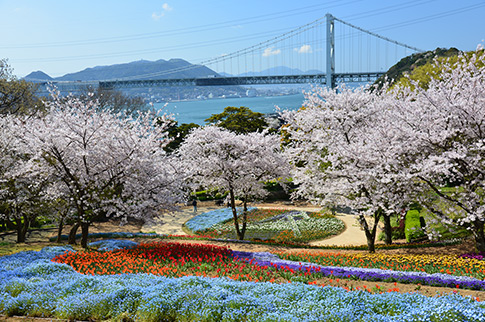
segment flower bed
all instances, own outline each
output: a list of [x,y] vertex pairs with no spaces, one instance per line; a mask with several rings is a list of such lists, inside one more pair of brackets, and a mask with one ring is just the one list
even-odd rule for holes
[[[362,291],[349,291],[334,287],[320,287],[298,283],[285,284],[269,283],[238,282],[223,278],[186,277],[170,278],[148,274],[97,275],[93,276],[79,274],[70,266],[53,262],[51,259],[65,252],[67,248],[56,247],[37,252],[24,252],[0,258],[0,314],[40,316],[79,320],[130,319],[148,321],[173,320],[272,321],[412,321],[437,320],[484,321],[485,304],[457,295],[437,297],[426,297],[419,294],[404,294],[394,293],[372,294]],[[224,255],[224,250],[213,248],[213,256]],[[181,253],[174,252],[174,258],[181,258]]]
[[[342,221],[336,218],[309,218],[293,222],[297,225],[296,226],[300,232],[304,230],[317,230],[330,232],[335,231],[340,231],[345,228],[345,227]],[[280,231],[292,229],[291,224],[285,222],[279,221],[277,222],[269,222],[263,223],[249,224],[247,230],[265,231]]]
[[367,268],[377,268],[387,270],[415,272],[424,272],[429,274],[440,273],[448,275],[461,276],[466,276],[481,280],[485,280],[485,261],[468,258],[464,258],[454,255],[412,255],[370,254],[351,254],[329,253],[312,253],[304,252],[275,253],[283,259],[297,261],[317,263],[324,266],[354,267]]
[[[431,274],[409,270],[405,271],[399,271],[370,268],[362,259],[369,255],[360,256],[356,255],[347,256],[331,255],[315,256],[307,259],[317,258],[316,262],[321,262],[324,257],[327,263],[332,262],[341,266],[317,265],[312,263],[283,260],[274,255],[265,252],[263,257],[257,253],[232,252],[227,248],[209,245],[169,243],[159,243],[155,242],[134,247],[107,252],[88,251],[84,252],[72,252],[53,258],[55,262],[68,264],[80,273],[95,275],[109,275],[125,273],[147,273],[172,277],[179,277],[191,275],[217,277],[226,277],[237,280],[280,282],[295,282],[314,283],[320,276],[344,278],[358,280],[396,282],[481,290],[485,290],[485,281],[470,277],[436,273]],[[248,254],[259,256],[247,258]],[[343,258],[347,258],[345,265]],[[233,255],[238,258],[233,260]],[[357,264],[352,266],[352,261]]]
[[135,247],[139,244],[138,243],[130,240],[119,240],[107,239],[89,243],[88,245],[89,247],[93,247],[100,251],[111,251],[121,249],[127,249]]
[[[203,213],[199,215],[194,217],[185,223],[185,226],[195,233],[204,231],[212,227],[212,226],[221,222],[227,221],[233,218],[232,209],[230,208],[222,208]],[[241,208],[236,208],[239,214],[242,210]],[[248,212],[249,211],[256,208],[248,208]]]
[[111,275],[129,273],[147,273],[158,275],[177,277],[188,275],[204,275],[208,270],[212,270],[215,266],[222,265],[227,261],[232,259],[231,253],[227,248],[209,245],[169,243],[155,243],[141,244],[134,247],[105,252],[92,251],[76,252],[70,252],[53,258],[54,262],[67,264],[73,267],[78,273],[93,275]]
[[251,262],[264,267],[268,266],[276,268],[281,268],[292,271],[302,271],[310,273],[315,272],[328,277],[352,279],[358,280],[394,282],[435,286],[443,287],[462,288],[476,290],[485,290],[485,281],[479,280],[474,278],[463,276],[454,276],[439,273],[431,274],[420,272],[406,271],[408,272],[377,269],[354,267],[322,266],[309,263],[281,260],[267,256],[260,258],[250,258]]
[[[147,273],[172,277],[179,277],[193,275],[199,276],[222,277],[238,280],[280,282],[297,282],[312,283],[322,276],[361,280],[394,282],[485,290],[485,282],[471,277],[461,276],[454,276],[439,273],[429,274],[423,272],[386,270],[357,267],[322,266],[310,263],[281,260],[277,256],[267,253],[263,253],[263,257],[257,253],[232,252],[227,248],[209,245],[169,243],[160,243],[156,242],[108,252],[89,251],[83,252],[71,252],[55,257],[52,261],[69,264],[79,273],[94,275],[111,275],[125,273]],[[247,258],[247,254],[260,256]],[[333,261],[342,262],[341,258]],[[361,258],[357,263],[362,263]]]
[[[163,237],[168,236],[155,233],[141,233],[119,232],[109,232],[107,233],[91,233],[87,236],[92,239],[99,238],[152,238]],[[61,240],[68,240],[68,236],[66,235],[61,235]],[[48,239],[52,242],[56,241],[57,237],[55,236]],[[76,239],[77,239],[81,238],[81,234],[76,234]]]
[[[331,235],[337,234],[343,230],[345,226],[341,220],[330,215],[324,215],[295,211],[289,211],[286,209],[255,209],[248,212],[247,223],[246,239],[267,240],[271,240],[279,242],[289,242],[304,243],[312,240],[325,238]],[[214,237],[236,238],[234,228],[231,222],[221,222],[212,226],[206,233]]]

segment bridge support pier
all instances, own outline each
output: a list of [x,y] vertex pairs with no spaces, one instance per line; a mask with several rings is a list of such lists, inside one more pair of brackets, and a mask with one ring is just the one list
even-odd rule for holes
[[334,18],[329,12],[326,15],[326,83],[327,87],[331,88],[335,88],[335,76],[334,78],[335,70],[335,37],[334,22]]

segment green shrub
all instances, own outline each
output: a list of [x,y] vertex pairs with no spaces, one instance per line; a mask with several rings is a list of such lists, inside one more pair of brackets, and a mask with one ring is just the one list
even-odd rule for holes
[[407,242],[410,242],[421,239],[426,236],[424,232],[421,228],[420,221],[420,213],[418,210],[414,209],[413,210],[409,210],[406,215],[405,224],[405,235]]
[[225,198],[228,194],[228,192],[221,192],[217,189],[213,190],[206,190],[196,191],[195,194],[193,193],[192,195],[195,195],[196,198],[201,201],[212,200],[221,199]]
[[[405,237],[404,229],[402,229],[398,226],[395,226],[391,227],[391,234],[392,240],[402,239],[406,238]],[[385,234],[384,232],[380,232],[378,238],[378,240],[383,241],[385,240]]]
[[52,220],[49,218],[45,216],[39,216],[35,218],[34,222],[32,222],[30,226],[33,228],[40,228],[43,226],[48,225],[52,223]]
[[264,188],[269,191],[274,191],[282,188],[280,186],[278,181],[274,180],[272,181],[270,181],[264,182]]

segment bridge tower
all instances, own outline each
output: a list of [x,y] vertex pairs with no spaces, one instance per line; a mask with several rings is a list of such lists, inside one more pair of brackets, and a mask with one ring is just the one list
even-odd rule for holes
[[334,18],[329,12],[326,15],[326,85],[331,88],[335,88],[335,80],[334,76],[335,70],[335,37],[334,22]]

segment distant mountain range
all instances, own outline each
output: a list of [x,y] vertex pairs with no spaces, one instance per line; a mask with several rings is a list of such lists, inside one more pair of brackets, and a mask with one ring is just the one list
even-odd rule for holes
[[24,77],[25,80],[34,82],[37,81],[50,81],[54,79],[42,71],[35,71],[31,73]]
[[[217,72],[205,66],[192,64],[182,59],[171,59],[167,61],[163,60],[151,61],[143,60],[127,63],[104,66],[97,66],[54,78],[41,71],[35,71],[25,76],[24,80],[32,82],[61,81],[93,81],[129,79],[155,79],[184,78],[227,77],[232,75]],[[190,100],[212,98],[245,97],[247,88],[240,86],[209,86],[205,87],[189,86],[180,86],[174,87],[162,86],[147,88],[124,88],[119,90],[130,97],[142,97],[148,102],[167,102],[175,100]],[[322,73],[319,71],[303,71],[282,66],[258,72],[248,72],[238,76],[279,75]],[[258,89],[258,95],[271,95],[275,93],[273,86],[267,89],[263,86]]]
[[25,80],[33,82],[54,81],[84,81],[124,79],[128,78],[137,79],[155,79],[178,78],[206,77],[215,75],[219,75],[211,69],[201,65],[194,65],[182,59],[171,59],[167,61],[163,60],[152,61],[142,60],[128,63],[103,66],[97,66],[92,68],[88,68],[78,72],[70,73],[60,77],[53,78],[41,71],[36,71],[31,73],[24,77]]
[[[95,81],[99,80],[132,79],[156,79],[179,78],[198,78],[216,76],[229,77],[234,75],[223,73],[219,74],[213,70],[205,66],[192,64],[182,59],[171,59],[167,61],[163,60],[152,61],[142,60],[128,63],[94,67],[85,69],[81,71],[54,78],[41,71],[35,71],[24,77],[25,80],[33,82],[56,81]],[[309,74],[317,74],[323,72],[316,70],[311,70],[304,72],[299,69],[280,66],[257,72],[249,72],[237,75],[240,76],[282,75]]]

